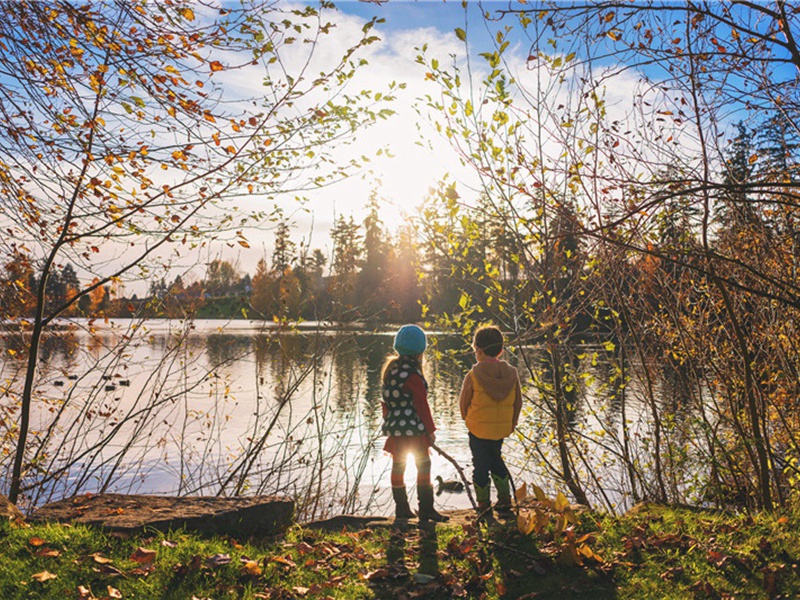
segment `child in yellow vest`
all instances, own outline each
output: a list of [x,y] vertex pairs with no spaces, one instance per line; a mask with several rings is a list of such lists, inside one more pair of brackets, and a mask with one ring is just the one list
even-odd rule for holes
[[503,352],[503,337],[500,330],[493,326],[483,326],[474,333],[473,346],[477,362],[464,379],[460,396],[460,409],[469,431],[469,443],[473,461],[473,479],[478,505],[478,512],[482,514],[490,510],[490,473],[497,492],[497,501],[495,508],[499,511],[509,511],[511,507],[510,475],[501,453],[503,441],[516,428],[522,405],[520,382],[516,369],[500,358]]

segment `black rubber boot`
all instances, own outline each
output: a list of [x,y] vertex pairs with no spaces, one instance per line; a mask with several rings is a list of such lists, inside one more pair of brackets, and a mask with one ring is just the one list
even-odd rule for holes
[[416,514],[411,509],[409,504],[405,487],[393,487],[392,490],[393,497],[395,504],[395,517],[398,519],[407,519],[416,517]]
[[418,485],[419,507],[419,517],[420,521],[446,522],[450,518],[439,513],[435,510],[433,505],[434,501],[433,486],[429,484],[427,485]]

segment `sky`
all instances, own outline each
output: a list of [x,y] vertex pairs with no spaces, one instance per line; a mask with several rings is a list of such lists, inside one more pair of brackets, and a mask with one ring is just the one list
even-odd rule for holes
[[[429,94],[438,94],[438,86],[425,80],[425,66],[416,63],[417,48],[427,43],[429,54],[445,59],[451,54],[464,59],[464,45],[455,35],[455,27],[465,28],[465,11],[460,2],[425,1],[411,2],[394,0],[380,5],[363,2],[337,2],[337,13],[327,17],[336,23],[336,30],[327,41],[332,53],[345,46],[369,19],[375,15],[386,20],[375,31],[380,40],[368,48],[365,55],[369,62],[349,85],[351,91],[361,86],[376,90],[387,87],[390,82],[405,83],[405,90],[397,90],[397,100],[390,105],[397,114],[360,133],[356,145],[343,149],[342,160],[357,152],[372,155],[381,147],[387,147],[390,155],[375,156],[368,167],[347,180],[321,190],[307,193],[308,201],[301,207],[293,195],[280,199],[278,203],[293,223],[295,240],[305,239],[310,248],[320,247],[330,257],[331,246],[328,232],[337,216],[353,216],[357,222],[362,221],[370,194],[374,192],[380,197],[382,219],[387,230],[393,232],[410,217],[423,202],[429,189],[446,176],[465,185],[474,184],[472,175],[461,165],[448,143],[414,108],[417,98]],[[248,234],[251,250],[237,248],[222,256],[237,263],[242,272],[252,273],[258,260],[265,255],[269,261],[272,245],[272,231],[268,225],[262,230],[250,230]],[[473,18],[479,16],[477,3],[469,3],[466,14]]]

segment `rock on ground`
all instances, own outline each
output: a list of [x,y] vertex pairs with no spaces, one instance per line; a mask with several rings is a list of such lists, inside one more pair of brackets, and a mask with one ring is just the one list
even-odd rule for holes
[[217,497],[178,497],[112,494],[88,494],[65,499],[47,504],[35,510],[29,518],[33,521],[48,521],[71,522],[95,525],[111,531],[134,533],[149,527],[162,531],[184,529],[206,535],[225,535],[240,539],[258,536],[272,536],[283,532],[293,523],[294,501],[286,497],[265,496],[225,498]]
[[4,520],[21,522],[25,520],[24,516],[15,505],[7,497],[0,495],[0,519]]

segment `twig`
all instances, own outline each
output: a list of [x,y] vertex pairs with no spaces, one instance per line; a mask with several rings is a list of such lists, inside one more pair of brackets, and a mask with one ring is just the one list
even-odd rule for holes
[[467,479],[463,470],[456,460],[436,445],[432,444],[432,448],[437,451],[440,455],[448,461],[455,467],[463,482],[469,499],[472,505],[474,510],[478,510],[477,504],[474,499],[472,494],[470,482]]

